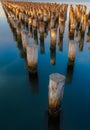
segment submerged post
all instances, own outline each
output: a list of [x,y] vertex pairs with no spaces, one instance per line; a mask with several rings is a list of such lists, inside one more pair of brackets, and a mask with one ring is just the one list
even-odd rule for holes
[[35,73],[37,70],[37,62],[38,58],[37,53],[37,45],[33,44],[31,45],[27,45],[27,61],[28,67],[31,69],[29,70],[31,73]]
[[49,114],[54,115],[55,113],[55,115],[59,113],[60,108],[63,96],[64,91],[65,77],[65,76],[58,73],[53,73],[55,74],[51,74],[49,80],[49,104],[48,108],[49,110]]

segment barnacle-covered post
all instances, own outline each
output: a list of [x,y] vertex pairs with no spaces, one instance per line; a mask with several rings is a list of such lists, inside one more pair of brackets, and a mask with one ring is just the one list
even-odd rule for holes
[[69,43],[68,56],[70,63],[74,62],[74,61],[76,54],[76,44],[74,40],[70,40]]
[[37,63],[38,59],[37,50],[37,45],[33,44],[31,45],[27,45],[27,62],[29,70],[31,73],[36,73],[37,71]]
[[59,113],[60,107],[61,105],[64,92],[65,77],[65,76],[58,73],[54,73],[50,75],[49,80],[49,104],[48,108],[49,110],[49,114],[54,115]]

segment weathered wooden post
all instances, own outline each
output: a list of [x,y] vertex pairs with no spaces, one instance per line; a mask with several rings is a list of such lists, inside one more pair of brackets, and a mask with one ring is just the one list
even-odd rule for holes
[[90,27],[89,25],[88,30],[86,40],[88,42],[90,42]]
[[28,44],[28,40],[27,33],[25,30],[22,30],[21,33],[22,43],[24,51],[26,51],[26,48]]
[[44,22],[40,22],[39,25],[39,31],[40,33],[44,33],[45,29],[44,24]]
[[49,114],[54,115],[58,114],[61,106],[63,95],[64,91],[65,77],[65,76],[58,73],[53,73],[55,74],[51,74],[49,78],[49,107],[48,105]]
[[87,17],[85,13],[85,12],[82,13],[81,22],[81,28],[82,26],[81,31],[84,32],[85,32],[86,28],[87,21]]
[[50,47],[53,48],[54,47],[55,49],[56,45],[56,40],[57,32],[56,28],[52,28],[50,34],[50,41],[51,39],[50,43]]
[[58,42],[59,51],[63,51],[63,34],[59,33],[61,32],[59,30]]
[[32,26],[33,21],[31,17],[29,17],[28,22],[29,25]]
[[33,33],[34,43],[37,44],[38,44],[38,37],[37,28],[34,28],[33,26]]
[[37,18],[34,18],[33,21],[32,26],[33,24],[33,27],[37,28],[38,24]]
[[20,23],[18,23],[16,27],[17,38],[18,44],[20,41],[20,44],[22,40],[21,39],[21,32],[20,27]]
[[74,61],[76,54],[76,44],[74,40],[70,40],[69,43],[68,56],[70,62],[74,62]]
[[83,51],[84,40],[84,36],[85,34],[84,33],[79,31],[78,33],[78,37],[79,47],[79,51]]
[[60,23],[59,26],[59,32],[62,36],[64,34],[65,26],[65,24]]
[[37,69],[37,63],[38,59],[37,50],[37,45],[33,44],[31,45],[27,45],[27,60],[28,68],[31,68],[28,70],[32,73],[36,73]]
[[30,38],[33,38],[33,31],[32,26],[30,26],[29,35]]
[[54,18],[51,18],[50,23],[50,27],[53,28],[55,27],[55,22]]

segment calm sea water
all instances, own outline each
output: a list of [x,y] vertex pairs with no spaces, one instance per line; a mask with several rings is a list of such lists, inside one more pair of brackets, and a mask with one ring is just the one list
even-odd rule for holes
[[[36,77],[33,78],[29,73],[26,66],[26,62],[24,58],[21,58],[20,48],[10,27],[4,12],[0,3],[0,130],[56,130],[90,130],[90,50],[88,49],[90,45],[90,41],[89,43],[86,42],[86,38],[87,30],[86,30],[83,47],[82,51],[79,51],[79,45],[77,42],[76,50],[76,54],[74,66],[71,68],[69,68],[68,63],[68,21],[67,19],[63,41],[62,49],[60,51],[58,45],[56,47],[55,58],[56,56],[56,61],[55,65],[51,65],[50,62],[50,32],[48,32],[48,34],[46,38],[44,38],[44,51],[43,55],[40,50],[41,50],[40,37],[38,33],[38,71]],[[56,72],[57,72],[62,74],[66,76],[67,81],[66,79],[65,88],[63,102],[62,106],[62,110],[60,114],[60,118],[61,119],[56,122],[50,121],[48,118],[47,110],[48,106],[48,92],[49,74]]]

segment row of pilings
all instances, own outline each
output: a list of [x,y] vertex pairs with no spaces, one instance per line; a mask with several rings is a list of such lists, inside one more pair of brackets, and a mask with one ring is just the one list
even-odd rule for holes
[[[18,39],[19,41],[21,36],[23,51],[24,49],[24,55],[26,58],[27,65],[29,69],[30,73],[36,73],[37,71],[38,57],[37,51],[38,52],[37,42],[33,43],[35,44],[30,44],[27,38],[32,36],[32,28],[33,30],[34,36],[38,37],[37,36],[37,29],[39,32],[41,37],[41,41],[43,41],[43,36],[45,31],[50,30],[50,50],[55,50],[56,46],[57,31],[59,31],[59,36],[62,37],[63,37],[64,32],[65,28],[65,23],[67,19],[67,15],[68,5],[66,4],[52,4],[48,3],[44,4],[45,3],[40,3],[26,2],[28,3],[22,2],[3,2],[3,6],[7,16],[9,20],[11,25],[16,32],[18,37]],[[68,60],[70,68],[73,66],[75,58],[76,52],[76,43],[74,40],[75,33],[78,38],[78,41],[81,42],[83,36],[83,40],[84,38],[85,31],[87,26],[88,27],[88,31],[87,35],[88,35],[87,41],[89,41],[90,39],[90,11],[87,15],[86,12],[87,7],[84,5],[76,5],[75,8],[71,5],[70,7],[69,14],[69,36],[68,34],[69,39]],[[50,75],[49,86],[49,105],[48,109],[50,114],[53,115],[58,113],[59,112],[63,96],[64,90],[65,76],[62,75],[57,73],[55,73]],[[55,60],[54,62],[51,58],[51,64],[54,64]],[[25,23],[25,27],[24,29],[24,25]]]

